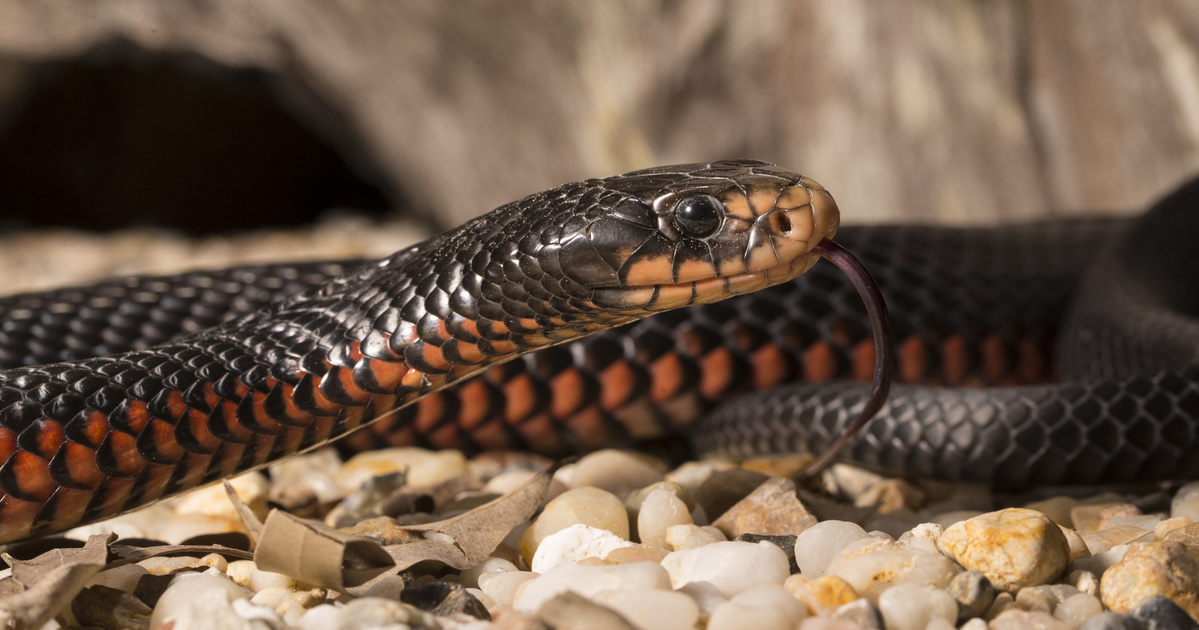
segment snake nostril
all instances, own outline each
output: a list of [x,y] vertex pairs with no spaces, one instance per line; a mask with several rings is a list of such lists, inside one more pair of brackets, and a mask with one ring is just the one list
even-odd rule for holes
[[773,212],[774,226],[775,230],[780,234],[788,236],[792,229],[792,224],[790,219],[785,212],[777,211]]

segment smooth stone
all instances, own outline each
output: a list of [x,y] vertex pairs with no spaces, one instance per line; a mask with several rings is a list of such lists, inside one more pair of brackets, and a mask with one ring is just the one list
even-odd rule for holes
[[249,588],[250,580],[251,577],[257,569],[256,564],[251,560],[239,560],[228,563],[225,574],[238,585]]
[[[855,624],[854,629],[865,628],[869,630],[884,630],[884,623],[881,613],[875,604],[865,599],[858,599],[841,606],[831,615],[833,620],[839,620]],[[812,620],[810,619],[804,625],[805,630]]]
[[491,572],[480,575],[478,579],[480,589],[498,606],[511,606],[521,585],[538,577],[538,574],[528,571],[507,571],[505,572]]
[[695,626],[698,621],[700,612],[699,607],[695,600],[685,594],[674,591],[656,589],[643,591],[609,591],[596,594],[594,601],[615,611],[639,629],[646,630],[689,630]]
[[356,455],[344,464],[338,472],[336,480],[344,492],[354,492],[369,478],[404,472],[408,486],[431,486],[454,477],[468,474],[469,470],[466,459],[461,452],[453,450],[433,451],[412,447],[405,447],[371,451]]
[[665,549],[673,548],[667,539],[667,532],[670,527],[693,524],[690,512],[683,500],[670,490],[659,488],[649,493],[640,504],[636,519],[638,535],[642,543],[656,546]]
[[735,504],[743,499],[771,478],[760,473],[735,468],[713,472],[700,487],[692,491],[692,496],[707,515],[716,516],[722,515]]
[[245,528],[240,518],[233,518],[195,513],[175,514],[161,523],[154,533],[153,537],[171,544],[177,544],[194,537],[204,535],[244,532]]
[[299,630],[329,630],[336,627],[341,615],[340,608],[331,604],[323,604],[306,611],[293,625]]
[[324,627],[330,630],[371,630],[384,628],[399,630],[441,630],[442,626],[435,616],[397,601],[373,597],[365,597],[352,600],[343,607],[337,610],[337,615],[330,625]]
[[629,537],[629,527],[626,509],[621,501],[612,493],[596,488],[584,487],[570,490],[549,501],[541,513],[519,538],[520,551],[526,562],[531,562],[542,540],[548,536],[576,524],[582,524],[609,531],[627,541]]
[[1171,517],[1185,517],[1189,518],[1194,522],[1199,522],[1199,481],[1191,482],[1181,487],[1176,493],[1171,501],[1170,514]]
[[538,573],[544,573],[562,564],[576,564],[586,558],[604,559],[610,552],[623,547],[632,547],[636,545],[606,530],[583,524],[575,524],[554,533],[542,539],[530,563],[531,571]]
[[924,551],[932,553],[939,553],[937,542],[944,533],[944,528],[940,525],[933,523],[923,523],[899,535],[895,542],[901,548]]
[[943,590],[915,584],[899,584],[881,593],[878,599],[878,606],[888,630],[922,630],[937,618],[954,625],[958,616],[958,603],[951,595]]
[[1080,592],[1095,596],[1099,596],[1099,577],[1090,571],[1074,570],[1069,572],[1061,582],[1077,588]]
[[1062,621],[1072,627],[1079,627],[1088,619],[1103,612],[1104,608],[1099,599],[1093,595],[1082,593],[1078,593],[1059,602],[1052,613],[1055,619]]
[[790,573],[787,555],[776,546],[769,543],[723,542],[696,548],[672,552],[660,564],[667,571],[674,589],[696,581],[710,582],[726,597],[732,597],[745,590],[763,584],[781,585]]
[[858,595],[876,602],[882,592],[898,584],[915,584],[944,589],[959,571],[958,567],[947,558],[940,554],[902,548],[890,540],[872,536],[847,543],[828,564],[825,574],[838,576],[851,584]]
[[729,508],[714,521],[713,525],[732,540],[743,534],[756,534],[776,536],[796,535],[816,524],[817,520],[796,496],[796,488],[791,480],[783,478],[771,478],[756,488],[746,497]]
[[691,598],[699,607],[702,615],[709,615],[720,605],[729,600],[714,585],[708,582],[690,582],[674,590]]
[[498,572],[518,571],[518,567],[506,558],[495,556],[490,556],[481,563],[462,571],[460,575],[462,584],[470,588],[479,586],[479,577],[487,573]]
[[1131,525],[1118,525],[1103,529],[1091,531],[1079,532],[1080,537],[1082,538],[1091,554],[1101,553],[1117,546],[1129,544],[1135,542],[1153,542],[1154,538],[1153,530]]
[[571,591],[566,591],[555,596],[540,607],[536,614],[538,619],[554,630],[638,630],[634,625],[614,610],[591,601]]
[[1104,612],[1090,618],[1082,625],[1080,630],[1147,630],[1147,627],[1139,620],[1127,615],[1111,612]]
[[239,599],[248,599],[252,593],[227,578],[205,573],[184,573],[175,576],[171,583],[158,600],[150,619],[149,627],[157,628],[169,623],[177,630],[211,627],[251,628],[231,607],[232,602]]
[[571,482],[574,487],[594,487],[620,495],[664,480],[664,469],[645,455],[612,449],[606,449],[586,455],[577,462]]
[[[201,514],[240,522],[240,516],[230,500],[223,483],[216,483],[189,492],[180,497],[175,506],[175,514]],[[227,480],[239,498],[255,515],[260,520],[265,520],[268,509],[267,502],[270,489],[270,482],[261,472],[250,472]]]
[[717,460],[687,461],[666,474],[666,479],[681,486],[693,497],[699,489],[708,479],[712,475],[719,471],[739,468],[734,464],[727,461]]
[[978,571],[970,570],[955,575],[948,586],[947,592],[954,598],[958,605],[958,622],[963,622],[969,619],[983,617],[991,606],[995,598],[996,592],[988,579]]
[[1018,608],[1025,610],[1052,613],[1060,602],[1079,593],[1078,589],[1068,585],[1056,584],[1052,585],[1045,585],[1025,587],[1016,593],[1015,602]]
[[1054,618],[1050,614],[1039,611],[1027,611],[1016,609],[1009,609],[992,619],[989,624],[990,630],[1072,630],[1070,626]]
[[1071,510],[1079,504],[1076,498],[1064,496],[1055,496],[1046,499],[1029,503],[1023,506],[1028,509],[1040,511],[1056,523],[1064,527],[1073,528],[1074,524],[1071,515]]
[[1079,532],[1094,531],[1102,528],[1104,521],[1114,515],[1141,514],[1140,510],[1133,505],[1125,502],[1102,502],[1104,503],[1080,504],[1071,509],[1071,520],[1074,526],[1073,528]]
[[777,536],[745,533],[738,536],[734,541],[741,542],[748,542],[752,543],[765,542],[771,543],[778,547],[787,555],[790,574],[800,573],[794,557],[795,542],[797,538],[795,535],[785,535]]
[[717,542],[721,542],[726,540],[722,532],[713,533],[709,528],[702,528],[693,524],[688,525],[677,525],[669,527],[666,532],[666,541],[670,550],[674,551],[699,547]]
[[783,589],[774,585],[763,585],[741,592],[728,601],[716,607],[710,615],[706,630],[790,630],[807,616],[806,608]]
[[906,480],[898,479],[885,479],[868,488],[854,499],[854,505],[858,507],[875,507],[880,514],[889,514],[904,510],[913,510],[920,509],[926,501],[927,497],[924,491]]
[[980,516],[954,525],[947,529],[940,539],[938,546],[944,554],[968,569],[978,570],[989,579],[994,586],[1002,590],[1015,591],[1026,586],[1046,583],[1061,575],[1069,561],[1069,543],[1057,524],[1040,512],[1021,508],[1009,508]]
[[268,588],[275,588],[296,589],[302,587],[302,583],[295,579],[285,574],[259,570],[255,570],[249,577],[248,589],[256,593]]
[[1105,571],[1100,581],[1102,601],[1110,609],[1116,612],[1128,613],[1156,595],[1167,597],[1193,617],[1199,619],[1199,549],[1175,542],[1139,543],[1130,545],[1122,560]]
[[989,630],[989,626],[985,620],[981,618],[974,618],[967,621],[960,626],[959,630]]
[[637,562],[647,562],[660,563],[670,552],[665,549],[651,545],[641,544],[635,544],[631,546],[614,549],[602,558],[600,564],[623,564]]
[[1145,601],[1130,613],[1132,617],[1144,623],[1151,630],[1197,630],[1199,626],[1193,613],[1189,614],[1174,601],[1164,596],[1158,596]]
[[1068,567],[1068,571],[1087,571],[1097,575],[1101,575],[1109,568],[1119,562],[1127,551],[1129,547],[1124,545],[1113,548],[1103,552],[1079,559],[1070,563]]
[[491,617],[486,607],[461,584],[439,580],[411,585],[400,591],[399,598],[401,602],[440,617],[459,614],[489,621]]
[[271,500],[286,506],[305,505],[312,503],[331,503],[344,497],[346,492],[336,480],[336,476],[342,465],[341,459],[334,448],[323,448],[310,453],[285,458],[269,466],[271,485],[269,495]]
[[805,605],[807,609],[811,614],[819,616],[829,616],[845,605],[859,599],[852,586],[842,579],[835,576],[824,576],[812,579],[802,574],[793,574],[784,581],[783,588],[794,597]]
[[270,588],[259,592],[250,599],[251,603],[269,608],[291,625],[298,622],[308,610],[324,603],[325,598],[312,591],[293,591],[288,589]]
[[517,469],[508,471],[495,476],[488,480],[483,489],[486,492],[498,495],[502,495],[507,494],[515,490],[539,473],[537,471],[524,469]]
[[797,565],[802,573],[811,578],[817,578],[824,575],[828,565],[837,554],[849,543],[861,539],[869,538],[869,534],[861,527],[855,523],[830,520],[818,523],[797,535],[794,553]]
[[[602,591],[618,591],[671,590],[670,574],[661,565],[646,562],[616,565],[561,565],[523,584],[516,595],[513,606],[516,610],[533,613],[537,612],[545,602],[566,591],[573,591],[585,597],[591,597]],[[489,582],[483,582],[480,587],[487,593]]]

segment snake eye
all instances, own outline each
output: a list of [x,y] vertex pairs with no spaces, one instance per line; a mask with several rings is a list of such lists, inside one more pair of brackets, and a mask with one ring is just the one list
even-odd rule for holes
[[675,222],[680,232],[687,237],[696,238],[704,238],[715,234],[721,226],[723,217],[723,204],[713,196],[707,195],[693,195],[683,199],[677,204],[675,212]]

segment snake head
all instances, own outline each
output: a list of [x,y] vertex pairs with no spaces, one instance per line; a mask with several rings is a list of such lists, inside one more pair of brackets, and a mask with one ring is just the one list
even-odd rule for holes
[[566,224],[557,245],[557,261],[563,275],[589,291],[593,307],[618,311],[650,312],[715,301],[790,280],[808,269],[819,257],[811,251],[822,239],[833,236],[840,222],[836,203],[821,185],[805,177],[761,161],[735,160],[647,169],[592,182],[610,194],[596,196],[597,209],[588,209],[574,225]]

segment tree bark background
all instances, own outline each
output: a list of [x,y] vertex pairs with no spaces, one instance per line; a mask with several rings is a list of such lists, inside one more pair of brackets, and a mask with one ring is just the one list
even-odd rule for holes
[[18,83],[24,67],[40,60],[68,58],[107,40],[128,40],[149,51],[190,51],[225,65],[264,69],[318,96],[324,109],[308,118],[316,128],[330,111],[339,121],[324,130],[352,161],[378,171],[397,204],[446,226],[526,194],[561,182],[657,164],[748,156],[799,169],[834,191],[848,222],[915,221],[982,223],[1073,212],[1135,212],[1199,169],[1199,5],[1190,0],[803,0],[611,0],[511,1],[221,0],[170,2],[156,0],[6,0],[0,7],[0,94]]

